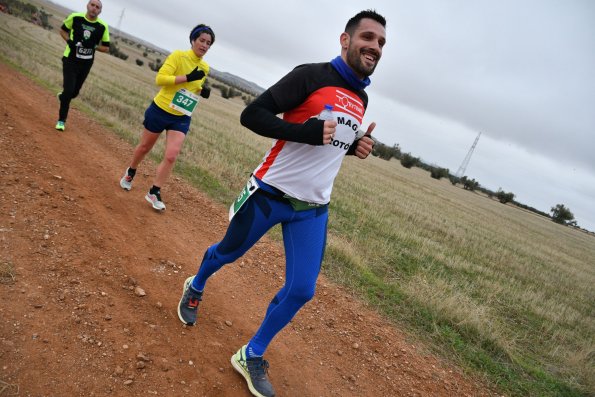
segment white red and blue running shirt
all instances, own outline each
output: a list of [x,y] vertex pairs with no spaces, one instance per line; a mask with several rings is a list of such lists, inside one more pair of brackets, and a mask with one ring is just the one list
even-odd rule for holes
[[300,200],[320,204],[327,204],[330,200],[333,184],[345,155],[354,142],[358,129],[361,125],[368,102],[367,94],[362,90],[354,90],[329,63],[319,63],[298,66],[269,89],[276,103],[283,112],[283,120],[293,123],[302,123],[319,114],[326,104],[332,105],[334,118],[338,123],[334,138],[330,144],[320,146],[274,139],[272,146],[265,155],[263,161],[254,171],[255,176],[266,183],[279,189],[285,193]]

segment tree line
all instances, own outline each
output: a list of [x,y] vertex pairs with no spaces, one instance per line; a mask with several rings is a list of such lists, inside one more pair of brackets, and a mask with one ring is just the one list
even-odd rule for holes
[[429,172],[431,177],[438,180],[442,178],[448,178],[453,185],[461,185],[464,189],[472,192],[477,190],[485,194],[490,198],[494,198],[503,204],[510,203],[524,209],[549,218],[556,223],[568,226],[578,227],[572,211],[563,204],[557,204],[551,208],[549,214],[518,202],[514,200],[515,194],[511,192],[506,192],[499,188],[496,192],[481,186],[479,182],[474,179],[470,179],[466,176],[458,177],[450,173],[449,169],[425,163],[418,157],[413,156],[411,153],[403,153],[399,145],[396,144],[389,146],[375,139],[375,143],[372,155],[388,161],[394,158],[399,161],[402,166],[409,169],[413,167],[418,167]]

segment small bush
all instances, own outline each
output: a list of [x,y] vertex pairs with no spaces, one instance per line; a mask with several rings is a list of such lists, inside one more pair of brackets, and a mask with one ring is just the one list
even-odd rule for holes
[[556,206],[552,207],[550,211],[552,214],[552,220],[555,222],[560,224],[576,226],[576,222],[573,213],[563,204],[557,204]]
[[109,52],[109,54],[121,59],[125,60],[130,56],[119,50],[117,43],[115,41],[110,43]]
[[473,191],[479,187],[479,182],[478,182],[474,179],[469,179],[465,176],[464,176],[459,180],[463,183],[463,187],[466,191],[467,190]]
[[419,160],[418,158],[414,157],[409,153],[404,153],[406,154],[403,154],[400,160],[400,162],[402,166],[409,169],[418,164]]
[[505,192],[500,188],[495,195],[499,202],[505,204],[514,200],[514,196],[516,196],[511,192]]
[[449,173],[448,169],[443,168],[439,167],[431,167],[430,170],[431,177],[438,180],[444,177],[448,177]]

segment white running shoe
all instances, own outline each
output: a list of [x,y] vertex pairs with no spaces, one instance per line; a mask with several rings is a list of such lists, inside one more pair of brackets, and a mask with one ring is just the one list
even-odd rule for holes
[[124,175],[121,179],[120,182],[120,186],[124,189],[128,191],[130,191],[132,187],[132,185],[133,177],[128,174],[128,169],[127,169]]
[[145,197],[145,198],[148,202],[152,204],[152,206],[155,210],[162,211],[166,209],[166,208],[165,204],[161,201],[160,193],[155,194],[147,193]]

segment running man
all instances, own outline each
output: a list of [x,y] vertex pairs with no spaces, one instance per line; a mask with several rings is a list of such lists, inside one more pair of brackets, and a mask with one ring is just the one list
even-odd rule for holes
[[145,198],[155,210],[162,211],[166,209],[161,196],[161,188],[171,173],[177,157],[180,152],[191,122],[191,115],[199,100],[197,94],[206,99],[210,96],[210,88],[202,87],[211,68],[203,58],[215,41],[215,34],[211,28],[201,23],[191,30],[189,38],[191,49],[187,50],[177,50],[169,55],[156,76],[156,85],[162,87],[144,113],[144,129],[139,143],[134,150],[133,155],[128,167],[120,181],[120,186],[126,190],[130,190],[138,166],[157,141],[162,131],[166,130],[166,143],[165,154],[157,169],[153,184]]
[[55,130],[64,131],[71,100],[77,97],[92,67],[96,50],[102,52],[108,52],[110,43],[108,25],[98,17],[102,10],[102,3],[98,0],[90,0],[87,5],[87,13],[72,13],[64,20],[60,32],[61,37],[66,41],[67,45],[64,51],[62,60],[63,66],[63,91],[57,95],[60,102],[59,117]]
[[[257,166],[245,188],[230,209],[230,225],[223,239],[206,250],[197,274],[186,279],[178,308],[179,319],[185,324],[192,325],[196,322],[199,303],[209,277],[226,264],[233,262],[246,252],[273,226],[280,223],[282,228],[286,260],[285,284],[273,298],[255,335],[231,357],[231,364],[245,379],[252,394],[256,396],[274,396],[275,392],[268,378],[268,363],[263,356],[272,339],[285,327],[303,305],[313,298],[326,244],[328,209],[333,183],[345,155],[354,155],[364,160],[372,151],[374,142],[370,135],[376,126],[372,122],[364,135],[358,133],[368,104],[368,97],[364,90],[370,83],[369,77],[374,71],[381,57],[386,38],[385,18],[371,9],[359,13],[350,19],[340,37],[341,55],[329,62],[298,66],[247,106],[241,116],[241,123],[256,133],[274,139],[261,164]],[[325,120],[315,118],[327,104],[333,106],[333,120]]]

